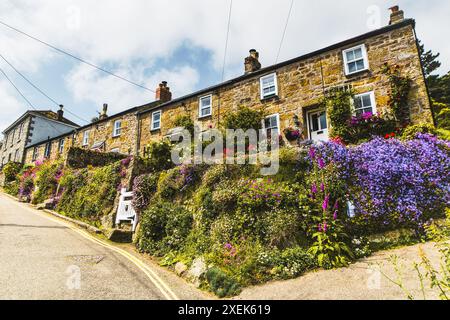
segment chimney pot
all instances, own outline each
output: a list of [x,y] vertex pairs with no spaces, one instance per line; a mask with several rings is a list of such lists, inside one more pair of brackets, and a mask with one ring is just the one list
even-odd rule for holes
[[170,89],[167,85],[167,81],[162,81],[159,85],[156,91],[155,99],[159,101],[166,102],[172,100],[172,92],[171,94]]
[[100,113],[99,120],[102,120],[107,118],[108,117],[107,112],[108,108],[108,104],[106,103],[103,104],[102,112]]
[[60,121],[63,119],[64,112],[63,109],[64,106],[63,105],[59,105],[59,109],[60,108],[57,112],[59,122]]
[[250,55],[246,58],[245,59],[245,64],[244,62],[245,68],[245,74],[248,74],[256,71],[260,69],[261,69],[261,65],[259,61],[259,54],[256,49],[252,49],[250,50],[249,51]]
[[391,11],[389,25],[395,24],[403,21],[404,19],[404,11],[400,9],[398,5],[389,8]]
[[397,5],[395,6],[394,6],[390,8],[388,9],[390,9],[392,13],[398,12],[399,10],[399,6]]

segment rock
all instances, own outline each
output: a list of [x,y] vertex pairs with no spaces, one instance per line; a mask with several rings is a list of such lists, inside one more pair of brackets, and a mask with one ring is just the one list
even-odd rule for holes
[[193,262],[190,268],[187,273],[187,279],[191,282],[197,287],[199,287],[201,283],[201,279],[204,274],[205,274],[207,270],[207,266],[205,261],[203,257],[199,257],[201,258],[196,258]]
[[47,209],[53,209],[55,207],[55,203],[54,199],[51,199],[44,201],[44,208]]
[[44,203],[39,203],[41,204],[37,204],[36,207],[37,210],[42,210],[46,209],[46,208]]
[[183,276],[187,270],[188,268],[185,264],[181,262],[177,262],[174,267],[175,271],[178,276]]

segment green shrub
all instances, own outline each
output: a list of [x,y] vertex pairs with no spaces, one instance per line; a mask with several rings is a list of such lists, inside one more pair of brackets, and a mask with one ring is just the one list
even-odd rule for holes
[[152,174],[142,175],[135,178],[133,186],[133,194],[132,205],[136,212],[140,213],[144,211],[149,205],[151,200],[157,191],[157,187],[159,178],[159,174],[154,173]]
[[206,273],[206,279],[210,288],[217,296],[221,298],[225,297],[229,297],[237,295],[241,292],[241,288],[239,284],[235,280],[235,279],[216,267],[209,269]]
[[428,133],[434,135],[438,134],[437,133],[436,128],[431,124],[426,123],[422,123],[422,124],[411,125],[404,129],[404,130],[402,134],[402,139],[405,140],[411,140],[416,138],[417,134],[422,133]]
[[262,121],[264,117],[264,113],[260,111],[248,108],[249,107],[242,107],[236,112],[231,112],[226,114],[223,121],[223,127],[226,129],[241,129],[245,131],[249,129],[259,130],[262,126]]
[[301,231],[301,215],[296,211],[292,209],[276,209],[268,212],[262,219],[262,226],[265,242],[272,247],[276,247],[281,249],[291,247],[296,245],[299,243],[306,244],[306,237]]
[[89,166],[98,167],[109,165],[116,162],[126,158],[128,156],[117,153],[106,153],[89,150],[84,149],[80,148],[72,147],[69,150],[67,157],[67,165],[72,168],[77,169],[85,168]]
[[4,190],[6,193],[16,197],[19,195],[19,182],[17,181],[12,181],[10,182],[5,184],[4,189]]
[[211,204],[214,211],[217,212],[232,212],[236,207],[239,195],[242,191],[240,182],[233,181],[229,180],[223,180],[216,185],[215,189],[212,194],[212,200]]
[[37,168],[35,182],[36,190],[32,196],[32,203],[35,204],[42,203],[47,200],[53,197],[56,193],[60,176],[61,178],[63,164],[59,161],[51,162],[53,161],[46,161]]
[[228,169],[226,165],[213,165],[208,168],[204,174],[202,178],[202,184],[209,186],[212,186],[218,183],[223,179],[227,177],[228,171]]
[[193,221],[191,213],[182,206],[167,202],[156,202],[149,207],[143,214],[141,218],[141,223],[140,232],[137,245],[140,250],[144,251],[157,256],[162,256],[172,250],[177,250],[181,248],[185,242],[186,238],[191,230]]
[[450,142],[450,130],[442,129],[437,129],[437,134],[439,138],[445,140],[449,140]]
[[281,251],[277,250],[263,251],[258,256],[258,263],[260,267],[265,269],[276,278],[281,279],[288,279],[300,276],[307,271],[313,269],[317,266],[313,257],[302,248],[300,247],[292,247]]
[[5,182],[11,182],[16,180],[17,178],[17,176],[20,172],[22,168],[22,164],[20,163],[13,162],[9,162],[3,167],[2,171],[5,177]]
[[143,158],[144,164],[148,167],[150,171],[154,172],[158,172],[172,168],[174,165],[171,159],[171,155],[172,145],[168,138],[158,142],[153,142],[147,145],[144,149]]
[[64,191],[56,210],[70,217],[77,218],[98,224],[102,217],[109,214],[113,208],[115,199],[121,187],[120,185],[121,177],[120,179],[121,163],[117,163],[107,166],[90,170],[86,169],[73,171],[69,170],[65,171],[61,179],[60,186]]
[[163,199],[170,199],[176,196],[177,192],[179,192],[183,186],[184,182],[180,174],[180,168],[176,167],[167,171],[165,171],[160,174],[157,186],[158,195]]
[[174,126],[177,127],[182,127],[190,132],[191,135],[195,134],[194,133],[194,123],[192,119],[189,115],[180,115],[175,119],[174,124]]

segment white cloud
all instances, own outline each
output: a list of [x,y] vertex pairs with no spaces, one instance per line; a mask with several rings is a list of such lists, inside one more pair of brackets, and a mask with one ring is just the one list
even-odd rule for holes
[[14,90],[6,80],[0,80],[0,131],[2,131],[11,124],[11,120],[18,118],[20,115],[26,111],[25,105],[21,103],[17,100],[13,91]]
[[[103,103],[108,103],[110,114],[122,111],[133,106],[141,105],[145,101],[149,102],[154,100],[155,93],[131,86],[127,82],[119,81],[113,77],[105,75],[85,65],[81,65],[76,68],[67,76],[66,81],[67,85],[74,94],[77,101],[88,101],[93,102],[91,112],[93,115],[96,110],[100,110]],[[157,85],[163,80],[167,80],[172,89],[171,90],[174,95],[179,95],[193,91],[198,82],[199,76],[198,72],[191,67],[187,66],[171,70],[164,69],[160,70],[149,77],[144,77],[144,66],[140,65],[132,68],[120,68],[117,72],[125,77],[136,79],[141,83],[145,83],[148,87],[156,89]],[[133,69],[133,74],[128,71]]]

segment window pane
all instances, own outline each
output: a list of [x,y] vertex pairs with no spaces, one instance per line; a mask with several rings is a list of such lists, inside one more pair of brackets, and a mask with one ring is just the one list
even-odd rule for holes
[[357,70],[363,70],[365,68],[364,64],[364,60],[359,60],[355,63],[357,63]]
[[271,86],[273,87],[268,87],[263,89],[264,95],[264,96],[268,96],[267,95],[275,93],[275,87]]
[[363,109],[363,113],[369,113],[373,114],[373,109],[371,107]]
[[347,61],[351,61],[354,60],[354,53],[353,51],[349,51],[347,52],[346,53]]
[[366,107],[371,106],[371,99],[369,94],[362,96],[362,102],[363,100],[362,106]]
[[205,116],[210,115],[211,111],[210,107],[205,107],[207,108],[203,108],[201,111],[202,116]]
[[358,59],[362,58],[362,49],[360,48],[355,50],[354,49],[354,53],[355,59]]
[[322,129],[326,129],[327,127],[326,113],[324,111],[320,116],[320,128]]
[[209,106],[211,103],[211,97],[204,97],[206,98],[202,98],[201,101],[201,106],[204,107]]
[[154,121],[159,121],[160,119],[160,113],[156,113],[153,115]]
[[265,78],[262,80],[263,84],[264,87],[269,86],[273,86],[274,84],[274,76],[270,76],[270,77]]
[[318,131],[319,129],[319,125],[318,116],[317,114],[313,114],[312,116],[311,114],[312,130],[313,131]]
[[348,64],[349,72],[352,73],[357,71],[357,66],[355,62],[352,62]]
[[354,105],[355,109],[359,109],[362,108],[362,104],[361,97],[355,97],[354,101]]

